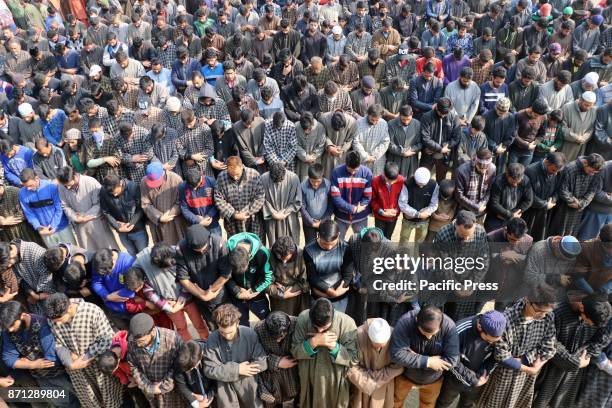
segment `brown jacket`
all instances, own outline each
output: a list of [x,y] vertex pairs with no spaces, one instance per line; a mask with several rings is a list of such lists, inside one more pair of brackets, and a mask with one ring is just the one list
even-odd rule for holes
[[[397,49],[401,42],[401,37],[398,31],[392,28],[389,34],[386,38],[383,34],[382,30],[379,30],[374,33],[372,39],[372,46],[380,49],[382,59],[387,60],[391,56],[397,53]],[[396,51],[390,51],[389,49],[389,45],[396,46]]]
[[604,264],[604,257],[605,251],[599,238],[582,242],[582,250],[576,261],[575,270],[577,274],[583,275],[591,287],[596,291],[609,281],[612,280],[612,268],[606,267]]
[[370,322],[374,319],[368,319],[364,324],[357,329],[357,341],[360,354],[359,364],[349,369],[347,377],[352,384],[351,395],[352,408],[389,408],[393,407],[394,397],[394,378],[403,373],[403,368],[395,363],[391,363],[391,358],[389,350],[390,342],[379,352],[375,351],[372,346],[368,334],[368,329]]

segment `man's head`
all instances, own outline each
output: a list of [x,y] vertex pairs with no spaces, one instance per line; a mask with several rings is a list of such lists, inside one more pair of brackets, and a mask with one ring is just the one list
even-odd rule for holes
[[381,318],[376,318],[368,323],[368,337],[373,348],[378,351],[382,350],[388,343],[390,339],[391,335],[391,328],[387,321]]
[[431,174],[428,168],[424,167],[420,167],[415,171],[414,176],[414,180],[417,185],[417,186],[421,188],[427,185],[431,179]]
[[66,166],[60,169],[59,169],[56,176],[59,183],[63,185],[67,190],[72,190],[78,187],[79,178],[77,172],[75,172],[73,168],[69,166]]
[[227,160],[227,172],[229,177],[237,182],[241,178],[244,168],[243,164],[241,160],[238,156],[230,156]]
[[176,367],[180,372],[185,373],[195,368],[199,364],[202,359],[203,352],[202,347],[199,342],[191,340],[184,343],[179,347],[176,359]]
[[507,222],[504,228],[506,238],[508,242],[513,244],[519,241],[527,232],[528,227],[525,221],[521,218],[517,217],[513,217]]
[[58,325],[65,324],[71,321],[73,315],[69,311],[70,305],[70,301],[66,294],[60,292],[51,294],[47,300],[46,309],[46,317]]
[[238,334],[238,328],[241,314],[237,307],[231,304],[225,304],[218,306],[213,312],[213,319],[218,327],[219,334],[227,341],[233,341]]
[[318,189],[323,182],[323,166],[319,163],[315,163],[308,168],[308,178],[309,182],[313,189]]
[[322,333],[327,331],[331,327],[333,323],[334,313],[334,309],[332,303],[328,299],[324,298],[318,298],[312,305],[309,310],[309,314],[310,320],[313,325],[318,333]]
[[467,241],[471,240],[474,235],[476,228],[476,217],[473,212],[465,210],[460,210],[457,215],[455,222],[455,230],[456,234],[460,241]]
[[289,262],[294,256],[297,252],[297,247],[294,240],[291,236],[283,236],[278,238],[272,246],[271,251],[275,258],[283,264]]
[[107,375],[111,375],[115,372],[119,365],[120,360],[116,353],[111,350],[107,350],[98,356],[97,359],[98,366],[101,372]]
[[586,112],[591,109],[595,108],[596,98],[596,94],[591,91],[587,91],[583,93],[582,94],[578,102],[578,107],[581,112]]
[[137,347],[141,348],[150,347],[154,342],[157,336],[157,332],[153,318],[148,313],[138,313],[131,318],[129,326],[129,337]]
[[161,242],[155,243],[151,249],[150,255],[151,263],[155,266],[161,269],[165,269],[174,267],[176,263],[175,258],[176,253],[175,248],[162,241]]
[[505,174],[506,182],[509,186],[513,187],[517,187],[521,182],[523,180],[525,167],[519,163],[512,163],[508,165]]
[[351,174],[352,175],[356,174],[357,171],[361,165],[361,157],[359,153],[355,151],[350,151],[346,156],[345,163],[347,172]]
[[536,73],[534,67],[530,66],[526,66],[523,70],[521,74],[521,84],[525,87],[529,87],[532,83],[535,77]]
[[540,60],[542,52],[542,49],[538,46],[533,46],[529,51],[528,59],[528,63],[532,64],[532,65],[536,63]]
[[274,183],[278,183],[282,182],[285,178],[287,170],[286,169],[284,165],[280,162],[273,162],[269,164],[269,170],[270,178]]
[[33,169],[29,168],[24,168],[20,174],[20,179],[22,187],[23,187],[30,191],[34,191],[38,189],[40,185],[40,179]]
[[582,158],[583,171],[589,176],[594,176],[598,174],[605,166],[605,162],[603,158],[600,154],[596,153],[592,153],[583,159]]
[[45,158],[49,157],[52,151],[53,146],[52,145],[46,138],[41,136],[41,137],[36,138],[35,143],[34,145],[37,153],[41,156]]
[[443,317],[443,313],[438,307],[434,306],[427,306],[422,308],[421,308],[416,316],[416,320],[417,326],[419,333],[423,336],[428,340],[431,340],[440,330],[442,325]]
[[123,279],[124,286],[129,290],[134,292],[138,292],[142,289],[144,285],[145,275],[144,271],[139,267],[131,266],[125,273]]
[[198,224],[194,224],[189,227],[185,233],[185,241],[190,249],[201,254],[205,254],[210,247],[210,232],[202,225]]
[[26,319],[28,314],[22,304],[16,301],[9,301],[1,305],[0,312],[0,327],[5,331],[9,333],[15,333],[25,329],[25,324],[24,320]]
[[109,276],[112,272],[115,265],[115,259],[114,254],[112,250],[107,248],[103,248],[96,251],[92,263],[94,271],[100,275],[105,276]]
[[369,106],[367,110],[367,120],[370,125],[374,125],[378,124],[378,123],[382,117],[383,109],[382,105],[378,104],[374,104],[370,106]]
[[548,153],[543,161],[543,165],[547,173],[551,175],[556,175],[564,166],[566,161],[565,156],[562,152],[552,152]]
[[447,97],[441,97],[436,104],[436,114],[440,117],[446,117],[449,113],[453,107],[451,99]]
[[289,333],[291,325],[291,320],[288,314],[284,312],[280,311],[273,311],[265,318],[264,323],[266,330],[268,335],[277,342],[281,342]]
[[525,305],[523,311],[523,316],[528,320],[543,320],[547,315],[553,311],[555,303],[558,299],[556,299],[554,288],[544,282],[531,287],[528,295],[525,300]]
[[394,184],[399,178],[399,166],[397,163],[388,161],[385,165],[383,175],[386,182],[390,184]]
[[506,328],[507,320],[504,314],[496,310],[492,310],[480,315],[477,321],[477,329],[482,340],[490,344],[494,343],[500,340],[502,335]]
[[334,221],[329,219],[321,222],[319,227],[319,231],[317,237],[317,242],[320,248],[324,250],[324,251],[328,251],[336,247],[339,241],[339,229],[337,223]]

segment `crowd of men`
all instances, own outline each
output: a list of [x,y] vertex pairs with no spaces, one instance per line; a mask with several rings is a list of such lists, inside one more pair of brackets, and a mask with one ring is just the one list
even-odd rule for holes
[[[612,8],[610,0],[222,0],[0,0],[0,397],[0,406],[141,407],[404,407],[417,389],[419,407],[544,408],[549,407],[610,408],[612,401]],[[368,278],[371,255],[396,252],[398,244],[454,257],[482,257],[485,268],[461,273],[460,280],[496,285],[492,292],[451,289],[434,293],[373,289]],[[7,391],[15,389],[52,391],[31,402]],[[454,276],[454,270],[441,268],[439,278]]]

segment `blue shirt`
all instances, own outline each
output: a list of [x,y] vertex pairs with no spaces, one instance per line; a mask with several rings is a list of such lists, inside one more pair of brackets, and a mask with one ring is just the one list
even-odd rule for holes
[[49,226],[57,232],[61,231],[68,226],[68,220],[64,213],[61,202],[57,185],[45,179],[40,179],[40,183],[38,189],[31,191],[24,187],[19,190],[19,200],[25,217],[35,230],[42,226]]
[[166,88],[171,95],[175,93],[175,88],[172,82],[171,77],[171,73],[170,69],[166,68],[162,68],[159,74],[156,74],[151,70],[146,73],[147,76],[155,81],[156,83],[161,85]]
[[107,300],[108,295],[116,291],[122,291],[121,296],[128,297],[134,297],[133,292],[128,291],[124,285],[124,274],[132,265],[135,262],[135,258],[127,253],[120,252],[113,268],[109,275],[100,275],[95,269],[92,274],[92,281],[91,285],[92,289],[100,298],[104,300],[104,305],[114,312],[126,313],[125,302],[112,302]]
[[80,66],[80,56],[79,52],[73,50],[69,50],[65,55],[57,56],[56,58],[58,67],[65,69],[72,69],[76,68],[78,70]]
[[[35,322],[39,322],[41,326],[38,336],[39,336],[40,344],[44,359],[58,363],[56,352],[55,341],[45,317],[31,313],[31,321],[30,325]],[[4,362],[9,368],[13,368],[17,360],[26,357],[21,355],[14,344],[10,339],[7,331],[2,331],[2,358]],[[24,343],[28,341],[30,337],[30,329],[26,330],[22,330],[21,335],[22,340]]]
[[20,187],[21,183],[19,176],[24,168],[33,168],[33,151],[29,148],[18,144],[19,150],[13,157],[9,158],[3,154],[0,155],[0,160],[2,163],[5,178],[9,181],[10,185]]
[[215,66],[211,67],[207,64],[203,66],[200,71],[204,76],[209,84],[214,87],[217,79],[222,77],[224,73],[223,66],[221,63],[217,62]]
[[43,135],[50,143],[57,146],[61,142],[62,138],[63,129],[64,123],[67,118],[67,116],[64,111],[60,109],[56,109],[53,117],[48,122],[41,118],[42,129]]

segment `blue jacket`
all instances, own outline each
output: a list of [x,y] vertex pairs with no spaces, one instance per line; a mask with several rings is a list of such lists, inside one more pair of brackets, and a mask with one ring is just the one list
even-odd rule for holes
[[171,76],[172,84],[178,89],[183,89],[187,87],[187,81],[191,79],[192,72],[196,71],[200,71],[201,67],[200,63],[196,59],[190,58],[187,64],[183,65],[180,60],[175,60],[172,64]]
[[[334,206],[334,215],[341,221],[349,223],[356,222],[366,219],[370,212],[370,203],[372,195],[372,190],[371,186],[372,174],[371,170],[363,165],[359,167],[353,176],[348,172],[345,164],[337,166],[332,172],[331,179],[331,195]],[[365,209],[358,213],[354,213],[355,209],[358,204],[364,205]]]
[[12,186],[20,187],[22,185],[19,177],[22,170],[26,168],[33,168],[33,160],[32,160],[34,152],[29,148],[19,144],[19,150],[12,158],[8,158],[5,154],[0,154],[0,158],[4,171],[4,176]]
[[114,312],[126,313],[126,308],[125,303],[117,302],[111,302],[107,300],[108,295],[116,291],[121,291],[120,295],[126,297],[130,298],[134,296],[134,292],[129,291],[124,285],[124,274],[132,265],[136,259],[127,253],[120,252],[113,269],[109,275],[101,275],[94,270],[92,274],[92,281],[91,286],[93,291],[104,301],[104,305]]
[[434,76],[430,81],[428,89],[425,88],[427,82],[422,76],[418,76],[410,80],[409,102],[416,114],[421,114],[430,111],[435,103],[442,97],[443,83],[440,79]]
[[19,190],[19,201],[25,217],[35,230],[42,226],[50,226],[57,232],[61,231],[68,226],[68,220],[64,213],[61,202],[57,185],[45,179],[41,179],[37,190],[31,191],[24,187]]
[[201,67],[200,71],[204,76],[206,80],[210,85],[214,87],[216,83],[217,79],[223,77],[224,71],[222,63],[217,62],[215,67],[212,68],[207,64]]
[[205,176],[202,184],[194,189],[189,188],[186,182],[179,184],[179,200],[181,212],[189,224],[199,224],[199,220],[197,216],[205,217],[210,216],[213,220],[208,228],[215,228],[219,226],[219,217],[217,209],[214,202],[214,191],[216,187],[216,181],[211,177]]

